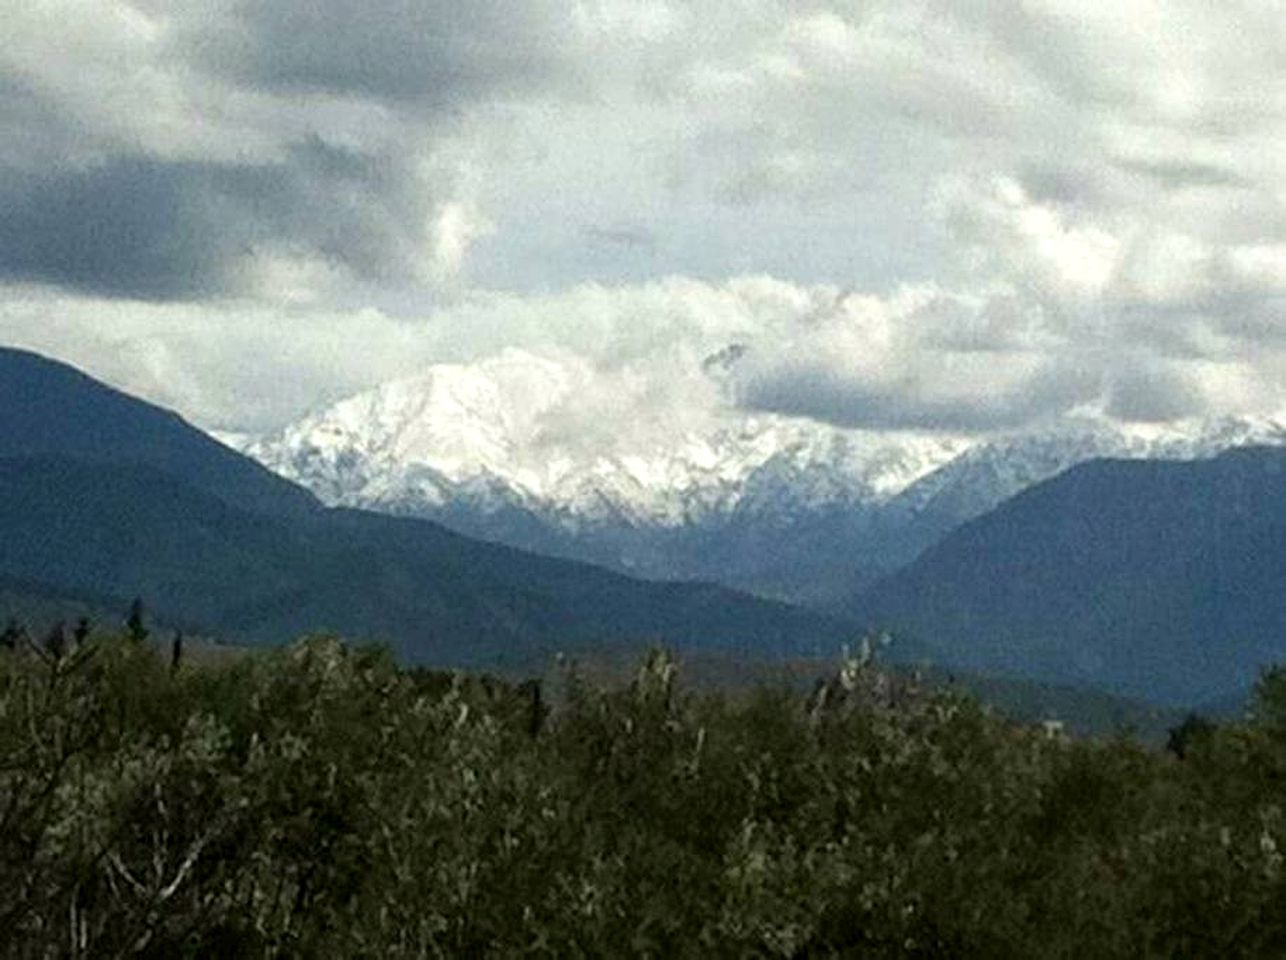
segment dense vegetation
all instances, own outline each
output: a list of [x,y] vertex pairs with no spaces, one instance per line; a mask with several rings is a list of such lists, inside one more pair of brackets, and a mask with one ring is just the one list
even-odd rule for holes
[[1218,727],[1189,723],[1168,751],[1149,751],[1125,739],[1072,741],[1053,731],[1010,724],[955,693],[924,689],[853,660],[809,700],[769,689],[732,700],[683,693],[667,656],[649,656],[630,685],[597,690],[569,670],[557,691],[397,667],[388,654],[318,638],[214,668],[173,661],[139,638],[53,639],[38,650],[10,631],[0,649],[0,938],[5,956],[679,956],[1233,957],[1286,955],[1283,794],[1286,765],[1286,673],[1265,674],[1251,721]]

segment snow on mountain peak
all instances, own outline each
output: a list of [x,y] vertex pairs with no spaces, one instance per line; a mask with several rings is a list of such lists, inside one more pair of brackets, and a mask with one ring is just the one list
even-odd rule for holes
[[[931,509],[954,519],[975,515],[1024,488],[1094,456],[1196,458],[1248,443],[1286,443],[1286,428],[1273,418],[1240,418],[1161,425],[1122,425],[1093,417],[1069,418],[1048,426],[970,444],[962,438],[843,429],[800,418],[734,410],[688,417],[648,409],[628,392],[649,389],[626,375],[605,389],[601,374],[581,358],[509,350],[470,365],[443,364],[345,399],[266,438],[233,442],[274,470],[307,486],[330,503],[422,512],[448,506],[485,513],[517,507],[569,527],[605,522],[671,527],[732,515],[780,516],[832,507],[867,507],[892,501],[915,514]],[[745,348],[737,345],[714,355],[716,366],[737,362]]]
[[1090,414],[972,442],[961,437],[844,429],[808,420],[707,403],[719,379],[718,368],[739,361],[740,350],[719,355],[717,364],[696,360],[696,373],[673,394],[657,398],[648,379],[627,367],[605,373],[582,359],[511,350],[472,365],[440,365],[336,403],[266,438],[234,443],[275,471],[306,486],[326,502],[434,518],[469,535],[613,566],[644,576],[712,579],[787,599],[829,603],[841,602],[862,581],[905,562],[952,528],[1078,463],[1100,457],[1197,459],[1248,443],[1286,444],[1286,426],[1268,417],[1125,426]]
[[1164,424],[1119,424],[1090,418],[1068,419],[1044,428],[996,437],[977,443],[956,459],[911,485],[897,499],[900,505],[914,513],[934,512],[942,516],[944,522],[957,523],[978,515],[1028,487],[1051,478],[1074,465],[1096,458],[1159,459],[1191,460],[1213,456],[1233,447],[1255,444],[1286,445],[1286,426],[1276,419],[1264,417],[1229,417],[1212,420],[1194,420]]
[[275,435],[242,445],[246,451],[273,469],[308,486],[329,502],[354,505],[437,504],[466,497],[482,510],[516,504],[539,512],[590,517],[605,513],[651,524],[681,524],[703,515],[799,499],[863,502],[885,499],[961,451],[961,442],[916,436],[890,438],[779,416],[733,412],[660,431],[631,422],[629,409],[602,412],[594,445],[569,432],[566,419],[594,417],[593,371],[577,361],[511,350],[473,365],[437,365],[413,377],[387,383],[300,420]]

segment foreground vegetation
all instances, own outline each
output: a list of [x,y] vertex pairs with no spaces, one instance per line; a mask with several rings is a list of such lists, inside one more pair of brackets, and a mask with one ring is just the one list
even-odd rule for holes
[[138,639],[111,638],[0,652],[0,942],[5,956],[692,956],[1217,957],[1286,955],[1283,796],[1286,768],[1286,673],[1264,675],[1252,721],[1215,729],[1193,723],[1166,753],[1123,740],[1073,741],[1047,729],[1014,726],[959,695],[892,678],[855,660],[809,700],[768,689],[737,700],[683,694],[668,657],[651,655],[628,686],[596,690],[568,671],[559,691],[398,668],[386,654],[320,638],[216,667],[175,664]]

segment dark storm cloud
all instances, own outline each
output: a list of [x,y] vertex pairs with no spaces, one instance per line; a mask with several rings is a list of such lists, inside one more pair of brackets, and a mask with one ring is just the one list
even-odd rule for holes
[[1210,164],[1171,162],[1118,161],[1116,165],[1123,171],[1147,177],[1170,189],[1209,187],[1242,188],[1250,186],[1249,181],[1236,173]]
[[228,22],[217,34],[204,30],[188,42],[198,60],[214,71],[228,72],[259,87],[323,92],[443,107],[508,90],[526,93],[555,79],[567,61],[561,52],[569,43],[569,5],[547,1],[516,3],[507,0],[277,0],[270,3],[249,2],[237,5]]
[[144,158],[129,158],[84,170],[66,169],[7,177],[0,198],[6,214],[0,221],[0,273],[5,279],[44,282],[92,292],[152,299],[197,296],[215,292],[228,284],[238,248],[249,240],[249,223],[235,212],[269,191],[270,171],[191,164],[166,164]]
[[1191,381],[1173,368],[1155,363],[1145,363],[1137,367],[1123,372],[1113,377],[1108,389],[1106,412],[1117,419],[1136,422],[1164,422],[1201,413],[1205,405],[1201,392]]
[[979,432],[1009,429],[1046,416],[1058,414],[1098,395],[1102,379],[1093,370],[1064,367],[1045,369],[1014,386],[987,389],[978,384],[965,391],[936,390],[929,377],[908,376],[891,385],[868,384],[824,368],[797,367],[754,378],[741,388],[740,401],[748,409],[812,418],[844,427],[880,430],[913,429]]
[[[84,27],[87,39],[48,46],[48,16],[30,11],[16,19],[11,56],[0,56],[0,277],[99,294],[165,301],[254,292],[275,259],[336,268],[363,281],[423,279],[432,253],[435,209],[451,200],[453,170],[431,166],[432,137],[472,104],[547,89],[569,61],[571,22],[566,4],[541,1],[517,4],[495,0],[296,0],[158,4],[140,0],[137,7],[106,3]],[[165,29],[140,29],[142,14]],[[114,86],[103,95],[99,78]],[[90,53],[82,65],[72,53]]]
[[392,162],[339,149],[314,138],[293,145],[280,163],[244,165],[162,160],[138,156],[115,159],[85,167],[6,173],[0,184],[0,278],[60,285],[93,293],[152,299],[198,298],[242,291],[249,282],[244,268],[253,257],[263,252],[303,253],[347,268],[357,275],[374,277],[412,271],[416,238],[405,222],[408,210],[422,205]]

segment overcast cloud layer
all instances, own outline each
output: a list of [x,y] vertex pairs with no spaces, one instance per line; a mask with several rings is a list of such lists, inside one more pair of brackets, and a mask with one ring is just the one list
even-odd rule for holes
[[1277,2],[817,2],[633,0],[0,0],[0,342],[48,351],[220,429],[265,430],[342,395],[435,362],[473,362],[515,347],[597,373],[606,396],[628,396],[639,421],[711,416],[730,406],[789,413],[856,427],[984,433],[1087,410],[1134,422],[1286,408],[1286,21]]

